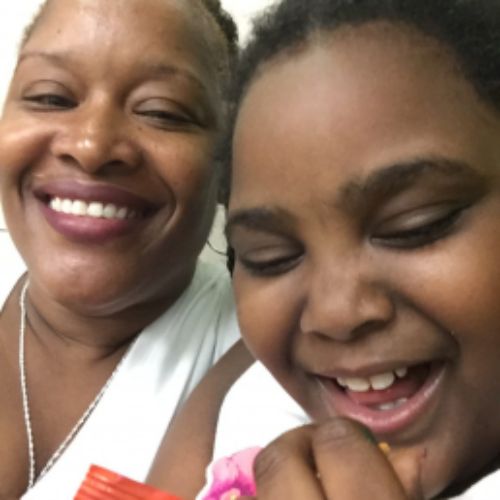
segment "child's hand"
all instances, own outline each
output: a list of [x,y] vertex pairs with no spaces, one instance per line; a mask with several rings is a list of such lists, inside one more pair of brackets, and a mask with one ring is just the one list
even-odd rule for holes
[[368,438],[360,425],[342,418],[334,418],[323,424],[302,427],[289,432],[280,437],[258,455],[255,465],[255,474],[259,500],[295,499],[300,500],[358,500],[362,499],[379,500],[424,500],[420,485],[420,472],[422,457],[392,453],[388,456],[373,442]]

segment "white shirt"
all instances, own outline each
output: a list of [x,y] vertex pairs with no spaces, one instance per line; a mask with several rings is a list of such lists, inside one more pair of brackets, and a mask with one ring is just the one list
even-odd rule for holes
[[[142,332],[124,359],[122,364],[97,406],[77,435],[53,467],[22,499],[27,500],[69,500],[74,496],[90,465],[97,464],[139,481],[145,479],[166,428],[176,410],[206,371],[239,337],[228,273],[220,266],[200,262],[190,286],[164,314]],[[7,235],[0,232],[0,266],[2,270],[0,282],[0,307],[3,303],[23,271],[24,267]]]

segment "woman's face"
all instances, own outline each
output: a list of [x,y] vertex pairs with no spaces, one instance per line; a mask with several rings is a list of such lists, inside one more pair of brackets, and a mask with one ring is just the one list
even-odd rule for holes
[[15,242],[27,262],[32,282],[57,300],[90,313],[108,314],[132,305],[175,297],[189,280],[212,220],[215,196],[214,146],[221,126],[219,72],[213,61],[215,47],[222,42],[198,5],[178,0],[53,0],[22,49],[6,103],[0,131],[1,193],[6,220]]
[[227,231],[236,255],[234,279],[241,329],[252,351],[315,419],[341,414],[361,421],[394,447],[424,449],[423,478],[426,495],[434,494],[455,479],[472,473],[497,454],[500,444],[500,306],[500,268],[498,261],[500,242],[500,119],[461,77],[449,55],[432,41],[390,26],[373,25],[338,32],[290,57],[267,63],[246,94],[237,121],[234,142],[234,170]]

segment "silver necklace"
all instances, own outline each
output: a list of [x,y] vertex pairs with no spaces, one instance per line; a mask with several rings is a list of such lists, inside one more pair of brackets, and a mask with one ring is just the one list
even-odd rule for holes
[[36,473],[36,456],[30,412],[29,401],[26,378],[25,353],[25,335],[27,315],[26,310],[26,295],[30,280],[26,280],[21,291],[19,304],[20,310],[19,345],[19,360],[20,382],[23,410],[23,414],[28,443],[29,469],[28,486],[26,491],[30,490],[53,466],[61,456],[77,434],[84,425],[102,398],[131,349],[136,340],[130,344],[125,353],[92,402],[89,405],[66,437],[55,451],[37,476]]

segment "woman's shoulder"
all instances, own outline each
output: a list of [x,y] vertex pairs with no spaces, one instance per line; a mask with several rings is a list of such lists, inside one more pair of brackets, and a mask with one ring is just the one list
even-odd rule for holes
[[0,305],[0,310],[11,292],[15,284],[19,279],[25,270],[25,265],[22,259],[12,241],[8,232],[4,230],[0,229]]

